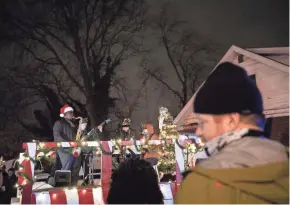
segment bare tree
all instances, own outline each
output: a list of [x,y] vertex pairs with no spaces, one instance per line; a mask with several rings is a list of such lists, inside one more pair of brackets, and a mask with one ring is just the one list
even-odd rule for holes
[[[196,90],[201,81],[201,73],[205,71],[206,64],[205,61],[210,61],[209,54],[215,51],[213,47],[207,42],[202,42],[202,39],[195,33],[191,32],[186,29],[186,22],[177,20],[175,15],[170,10],[170,5],[166,3],[163,7],[161,12],[154,22],[153,28],[158,31],[159,40],[162,46],[165,50],[165,54],[170,63],[170,68],[166,67],[166,69],[163,67],[150,66],[148,62],[148,58],[146,58],[143,64],[143,67],[147,73],[164,86],[179,99],[180,105],[183,108],[189,99]],[[165,73],[168,73],[168,69],[172,69],[176,76],[179,86],[173,86],[165,76]]]
[[137,110],[141,108],[140,106],[140,102],[146,98],[146,92],[145,92],[147,85],[148,81],[151,77],[145,73],[144,72],[143,78],[144,79],[140,78],[139,86],[137,86],[133,88],[129,88],[128,84],[125,82],[120,83],[116,86],[114,88],[115,94],[116,92],[117,98],[118,106],[115,106],[114,109],[115,116],[120,120],[124,119],[125,118],[131,118],[133,113]]
[[[23,69],[18,69],[18,73],[25,75],[21,82],[33,88],[44,82],[55,90],[66,100],[77,103],[85,107],[93,125],[102,121],[108,114],[109,107],[114,105],[114,100],[110,98],[109,93],[110,89],[115,82],[117,70],[123,61],[136,54],[140,51],[142,39],[137,33],[143,29],[143,17],[145,8],[142,0],[65,0],[33,1],[23,0],[18,4],[7,2],[1,4],[5,7],[5,20],[6,32],[2,33],[2,38],[17,45],[25,51],[25,58],[41,66],[36,69],[31,69],[23,71]],[[78,95],[72,95],[73,89]],[[43,78],[38,82],[36,78]]]

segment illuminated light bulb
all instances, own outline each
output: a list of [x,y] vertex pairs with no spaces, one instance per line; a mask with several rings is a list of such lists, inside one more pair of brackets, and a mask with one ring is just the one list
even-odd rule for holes
[[71,145],[73,147],[77,146],[76,145],[76,142],[72,142]]
[[23,186],[27,184],[26,180],[25,179],[22,183]]
[[52,196],[53,199],[56,199],[57,198],[57,194],[55,192]]
[[141,144],[145,144],[145,139],[141,139]]
[[44,197],[44,193],[41,194],[37,196],[39,197],[37,197],[39,201],[43,201],[45,198]]
[[70,190],[72,192],[77,192],[77,189],[75,187]]
[[82,192],[84,194],[86,194],[87,190],[85,189],[83,189]]

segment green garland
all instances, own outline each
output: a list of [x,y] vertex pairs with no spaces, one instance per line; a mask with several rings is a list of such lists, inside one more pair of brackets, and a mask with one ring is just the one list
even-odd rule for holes
[[24,157],[29,159],[29,160],[33,162],[33,164],[37,163],[35,162],[37,161],[28,155],[29,154],[24,153],[23,155]]
[[27,176],[24,172],[18,172],[17,175],[21,177],[22,177],[31,184],[33,185],[34,183],[32,179]]
[[115,140],[115,144],[120,151],[122,150],[122,148],[118,140]]

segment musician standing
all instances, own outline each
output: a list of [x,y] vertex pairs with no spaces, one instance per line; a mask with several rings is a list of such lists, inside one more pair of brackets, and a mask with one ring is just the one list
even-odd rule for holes
[[[60,113],[60,117],[63,118],[57,121],[56,121],[53,127],[54,141],[59,142],[66,142],[75,141],[75,138],[77,133],[77,129],[76,125],[72,121],[74,117],[74,112],[73,108],[68,105],[65,105],[61,108]],[[64,170],[71,170],[72,184],[74,184],[77,182],[80,168],[81,166],[81,158],[79,157],[78,156],[77,160],[72,160],[72,156],[71,149],[69,148],[62,148],[62,147],[57,150],[57,153],[60,159],[61,163],[61,169]]]

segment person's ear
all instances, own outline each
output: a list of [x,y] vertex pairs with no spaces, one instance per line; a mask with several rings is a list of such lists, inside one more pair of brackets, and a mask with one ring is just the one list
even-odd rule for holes
[[237,113],[233,113],[229,115],[229,125],[231,130],[235,130],[238,126],[240,121],[240,115]]

